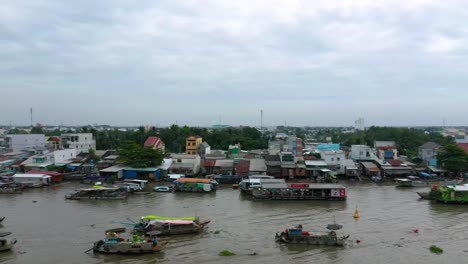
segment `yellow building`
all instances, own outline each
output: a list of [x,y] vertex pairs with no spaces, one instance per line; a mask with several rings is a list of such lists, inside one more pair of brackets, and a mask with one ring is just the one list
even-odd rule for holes
[[198,152],[198,148],[200,144],[202,144],[203,139],[199,136],[191,136],[186,139],[186,154],[192,155],[196,155]]

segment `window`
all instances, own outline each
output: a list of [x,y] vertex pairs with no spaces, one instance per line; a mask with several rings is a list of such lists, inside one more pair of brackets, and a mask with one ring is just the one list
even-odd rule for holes
[[337,157],[337,161],[340,161],[340,157]]

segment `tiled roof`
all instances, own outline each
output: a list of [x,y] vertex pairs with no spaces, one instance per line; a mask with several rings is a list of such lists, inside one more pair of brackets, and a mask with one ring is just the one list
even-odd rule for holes
[[460,147],[463,149],[464,149],[464,151],[468,153],[468,143],[460,143],[456,145]]
[[164,144],[162,140],[158,137],[154,136],[151,136],[145,141],[144,145],[145,147],[158,146],[162,144]]

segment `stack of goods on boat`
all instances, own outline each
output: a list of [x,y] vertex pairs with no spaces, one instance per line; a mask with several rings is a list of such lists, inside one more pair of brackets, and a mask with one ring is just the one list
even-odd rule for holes
[[218,183],[216,181],[208,179],[194,178],[179,178],[173,182],[174,184],[174,191],[179,192],[203,192],[207,193],[216,191]]
[[183,234],[198,233],[204,230],[204,228],[211,222],[208,220],[200,221],[198,217],[169,217],[152,215],[142,216],[140,223],[136,225],[134,231],[141,232],[148,235],[158,234],[163,235],[176,235]]
[[253,197],[257,199],[280,200],[346,200],[347,196],[346,188],[344,186],[333,184],[319,184],[297,183],[264,183],[258,188],[254,188],[252,192]]
[[148,237],[140,236],[135,234],[129,239],[123,238],[119,236],[116,232],[107,232],[105,239],[95,242],[93,246],[93,251],[95,252],[113,254],[141,254],[159,252],[162,246],[157,240],[156,236]]
[[12,249],[13,245],[17,243],[16,239],[7,239],[6,237],[12,234],[10,233],[12,232],[0,232],[0,252],[3,251],[7,251]]
[[468,203],[468,183],[463,185],[441,186],[440,185],[437,189],[437,194],[435,195],[435,199],[440,202],[447,203],[462,203],[460,204]]
[[84,199],[105,200],[122,200],[128,198],[128,193],[126,188],[113,188],[98,186],[93,186],[93,188],[78,189],[75,193],[67,194],[65,199],[76,200]]
[[341,229],[342,225],[332,224],[327,225],[328,233],[318,234],[302,230],[302,225],[299,225],[294,228],[290,228],[285,230],[281,232],[276,233],[275,240],[278,242],[293,244],[305,244],[318,245],[339,246],[343,246],[350,235],[342,236],[337,236],[336,231]]

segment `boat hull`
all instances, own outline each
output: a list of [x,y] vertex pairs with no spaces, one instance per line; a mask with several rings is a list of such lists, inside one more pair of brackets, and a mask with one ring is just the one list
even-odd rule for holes
[[146,235],[153,236],[153,235],[164,236],[179,235],[199,233],[203,231],[205,228],[210,222],[211,221],[208,220],[197,223],[193,225],[177,225],[169,226],[165,225],[161,226],[156,225],[144,230],[136,228],[136,230],[144,232]]
[[289,236],[283,233],[277,233],[274,239],[278,242],[290,244],[300,244],[315,245],[338,246],[344,246],[345,243],[349,236],[338,237],[335,235],[308,235],[310,236],[303,235]]
[[7,251],[11,250],[16,243],[18,241],[14,240],[0,239],[0,252],[3,251]]
[[162,247],[159,243],[155,245],[151,242],[127,242],[111,243],[107,243],[101,240],[94,243],[93,251],[97,253],[112,254],[148,254],[157,252],[161,251]]

